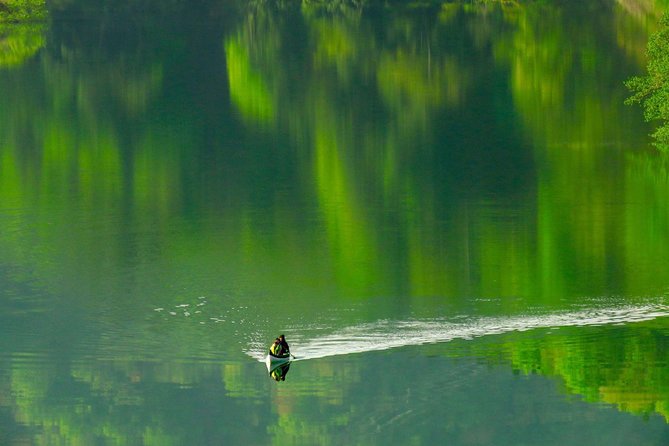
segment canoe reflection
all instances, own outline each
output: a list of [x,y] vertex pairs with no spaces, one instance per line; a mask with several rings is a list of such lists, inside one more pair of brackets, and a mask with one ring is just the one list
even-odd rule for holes
[[276,381],[285,381],[288,370],[289,372],[291,361],[282,363],[268,365],[269,375]]

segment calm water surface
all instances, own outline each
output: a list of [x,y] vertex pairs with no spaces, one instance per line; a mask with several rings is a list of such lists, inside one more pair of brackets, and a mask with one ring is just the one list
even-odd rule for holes
[[[555,444],[658,445],[669,442],[669,182],[665,159],[652,149],[640,108],[625,106],[625,78],[645,72],[645,45],[666,5],[661,1],[603,1],[368,7],[202,2],[197,8],[177,2],[88,2],[73,0],[51,4],[47,22],[0,27],[0,443],[11,445],[290,445],[418,444],[489,445]],[[268,343],[283,331],[297,356],[282,381],[275,382],[261,361]]]

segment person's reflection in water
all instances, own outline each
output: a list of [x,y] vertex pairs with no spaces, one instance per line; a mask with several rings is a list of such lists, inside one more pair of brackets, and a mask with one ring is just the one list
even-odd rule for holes
[[285,381],[285,379],[290,367],[290,363],[286,361],[286,363],[278,365],[278,366],[270,371],[270,375],[274,380],[279,381]]

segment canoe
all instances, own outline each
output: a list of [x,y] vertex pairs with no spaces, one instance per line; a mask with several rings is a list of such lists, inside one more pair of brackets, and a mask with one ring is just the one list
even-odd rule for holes
[[270,371],[282,364],[289,362],[291,358],[290,355],[283,357],[279,357],[269,354],[265,357],[265,362],[268,369],[268,371]]

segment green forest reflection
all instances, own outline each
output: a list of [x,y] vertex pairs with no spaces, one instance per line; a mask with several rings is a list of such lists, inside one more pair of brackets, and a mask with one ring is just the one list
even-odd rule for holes
[[[202,27],[180,22],[172,4],[148,23],[127,22],[98,38],[97,21],[76,32],[53,22],[47,50],[32,58],[45,43],[43,29],[0,55],[0,192],[5,230],[0,233],[0,266],[13,282],[53,293],[70,306],[101,314],[92,338],[123,319],[135,339],[121,339],[122,346],[97,353],[105,363],[80,361],[36,367],[20,355],[3,359],[7,372],[0,375],[1,400],[30,438],[37,429],[41,444],[90,444],[101,438],[125,443],[162,444],[204,443],[208,437],[227,438],[223,427],[192,435],[169,409],[171,398],[186,398],[191,408],[214,391],[226,395],[219,415],[232,412],[248,417],[248,444],[267,433],[250,408],[260,390],[245,378],[245,365],[237,362],[190,367],[182,362],[197,341],[203,350],[216,351],[220,333],[185,324],[169,330],[132,313],[140,299],[145,308],[174,306],[184,300],[174,284],[193,286],[207,296],[221,294],[220,282],[234,283],[237,300],[258,298],[259,319],[269,315],[261,296],[284,296],[296,310],[314,316],[340,301],[355,302],[369,318],[431,314],[447,305],[457,310],[471,307],[470,296],[499,298],[499,305],[474,308],[481,313],[508,314],[534,306],[562,309],[586,296],[656,296],[664,294],[669,273],[669,233],[666,159],[645,151],[647,129],[635,110],[622,105],[627,93],[621,82],[641,69],[646,38],[664,5],[629,1],[602,5],[594,25],[582,26],[593,14],[587,6],[540,4],[449,4],[407,12],[344,10],[331,13],[316,5],[284,10],[254,9],[240,20],[222,19],[216,4],[186,17]],[[669,415],[665,331],[662,321],[612,330],[617,336],[512,336],[474,353],[525,372],[560,377],[567,391],[635,413]],[[304,422],[315,412],[307,399],[285,399],[269,432],[276,437],[318,439],[350,421],[344,406],[328,425]],[[306,395],[323,397],[318,403],[336,407],[359,388],[361,370],[351,369],[342,378],[324,364],[302,383]],[[64,405],[53,393],[64,385],[81,395],[75,405]],[[51,345],[28,335],[17,349],[46,351]],[[156,346],[156,333],[169,341],[144,363],[142,345]],[[387,309],[378,309],[377,296],[390,296]],[[174,36],[168,44],[154,36]],[[59,341],[76,337],[66,330]]]
[[[523,295],[548,303],[574,293],[596,293],[613,283],[616,292],[632,295],[662,288],[668,272],[660,258],[645,261],[655,269],[641,283],[633,254],[648,231],[639,231],[655,208],[610,208],[616,197],[634,194],[635,181],[621,182],[612,173],[628,168],[623,151],[639,148],[639,136],[644,128],[635,112],[621,107],[627,91],[619,86],[627,74],[637,69],[644,42],[638,36],[652,28],[654,9],[645,4],[609,7],[597,18],[606,32],[595,34],[581,23],[592,14],[587,6],[524,5],[514,6],[445,4],[440,10],[404,15],[382,14],[365,21],[355,9],[338,14],[324,14],[319,7],[303,7],[299,26],[260,9],[248,17],[248,25],[225,40],[231,95],[246,124],[257,129],[273,120],[275,129],[287,130],[304,171],[313,170],[313,187],[324,216],[330,249],[347,257],[336,258],[341,283],[372,282],[379,277],[355,278],[359,264],[381,265],[383,249],[372,233],[386,223],[378,212],[389,206],[403,209],[392,223],[401,226],[403,270],[409,272],[410,295]],[[534,205],[518,207],[516,221],[502,226],[486,201],[494,190],[496,203],[520,201]],[[619,239],[628,240],[627,248],[613,247]],[[666,246],[648,239],[643,245]],[[432,234],[438,234],[442,242],[435,244]],[[431,172],[429,180],[417,172]],[[661,278],[653,287],[651,277]]]
[[667,330],[665,320],[626,327],[622,326],[592,329],[587,336],[575,335],[577,331],[569,329],[545,336],[536,337],[523,335],[514,335],[492,349],[488,346],[480,348],[478,354],[498,356],[500,351],[507,351],[509,355],[502,355],[502,362],[510,361],[514,369],[525,374],[539,374],[559,377],[568,393],[582,396],[586,401],[613,404],[620,410],[643,416],[659,413],[669,422],[669,388],[666,383],[668,368],[665,352],[667,347]]

